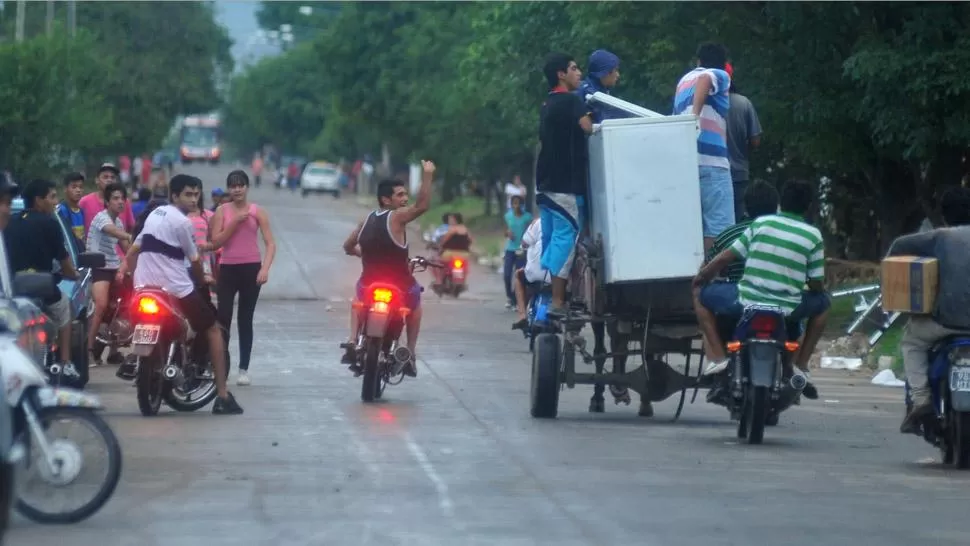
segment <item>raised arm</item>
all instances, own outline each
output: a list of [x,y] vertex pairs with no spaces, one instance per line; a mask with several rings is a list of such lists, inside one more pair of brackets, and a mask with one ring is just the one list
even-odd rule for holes
[[434,162],[427,160],[422,160],[423,175],[421,185],[418,192],[415,204],[410,206],[395,210],[391,213],[390,220],[400,226],[404,226],[424,214],[430,208],[433,177],[436,168]]

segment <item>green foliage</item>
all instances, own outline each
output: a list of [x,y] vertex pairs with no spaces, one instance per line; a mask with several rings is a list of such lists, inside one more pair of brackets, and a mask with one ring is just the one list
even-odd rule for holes
[[83,34],[72,40],[59,33],[50,38],[40,37],[28,40],[19,45],[7,44],[0,45],[0,70],[5,75],[0,90],[0,164],[13,172],[46,175],[49,169],[65,166],[76,152],[85,153],[113,142],[120,137],[106,97],[108,85],[99,75],[110,70],[109,61],[88,54],[94,42],[89,35]]
[[0,85],[0,127],[0,166],[17,171],[21,176],[45,176],[81,162],[96,162],[109,155],[150,153],[160,146],[177,115],[213,110],[222,103],[221,92],[233,67],[228,32],[215,22],[212,2],[76,2],[78,35],[72,39],[66,29],[66,11],[62,2],[56,5],[54,28],[49,38],[45,32],[45,3],[25,3],[25,42],[14,43],[15,3],[8,2],[0,17],[0,59],[5,76]]
[[[970,84],[960,71],[970,60],[970,5],[965,3],[769,2],[464,2],[348,2],[325,16],[314,11],[312,45],[317,67],[293,72],[304,52],[299,48],[257,66],[239,80],[240,87],[258,76],[280,84],[268,100],[255,100],[256,91],[232,99],[252,106],[251,118],[271,118],[279,112],[304,112],[301,125],[294,119],[237,136],[241,139],[280,142],[301,150],[352,157],[387,146],[397,161],[424,155],[433,156],[445,175],[447,196],[465,179],[492,180],[519,171],[528,183],[534,159],[538,110],[547,90],[540,71],[543,57],[554,49],[573,54],[582,68],[590,51],[605,47],[621,57],[621,80],[614,94],[662,113],[669,113],[677,79],[692,67],[697,43],[713,39],[729,46],[737,87],[755,103],[765,129],[762,148],[751,158],[753,175],[778,183],[793,177],[825,180],[826,216],[817,220],[828,230],[831,253],[857,258],[877,258],[894,237],[916,226],[925,216],[935,217],[935,200],[944,186],[958,184],[967,173],[966,151],[970,148]],[[299,4],[264,2],[261,14],[268,28],[292,17]],[[305,104],[307,89],[314,89],[313,106]]]

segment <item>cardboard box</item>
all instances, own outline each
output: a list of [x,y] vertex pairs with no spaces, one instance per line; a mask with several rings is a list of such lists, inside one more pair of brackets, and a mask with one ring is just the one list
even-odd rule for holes
[[881,270],[882,307],[884,311],[917,314],[930,314],[934,311],[939,283],[939,264],[935,258],[923,258],[911,256],[897,256],[886,258],[882,261]]

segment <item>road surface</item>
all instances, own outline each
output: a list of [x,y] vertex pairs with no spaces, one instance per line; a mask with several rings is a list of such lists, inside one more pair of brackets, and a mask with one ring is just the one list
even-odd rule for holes
[[[264,186],[251,195],[269,211],[280,250],[257,309],[251,387],[231,387],[247,412],[241,417],[214,417],[207,411],[143,418],[138,414],[133,387],[115,378],[113,366],[95,370],[91,390],[103,396],[124,451],[124,475],[114,498],[93,518],[71,527],[43,527],[16,516],[8,545],[149,546],[331,545],[568,546],[608,544],[669,545],[969,545],[970,474],[951,472],[925,460],[937,454],[919,439],[898,435],[901,390],[869,387],[867,379],[817,374],[822,398],[786,412],[761,446],[738,445],[725,410],[698,402],[687,406],[680,422],[670,423],[675,401],[658,404],[654,419],[637,418],[635,404],[592,416],[586,410],[591,387],[563,391],[558,420],[533,420],[528,413],[530,358],[524,339],[508,330],[513,317],[504,310],[500,278],[483,270],[473,271],[468,298],[444,301],[425,293],[425,322],[419,346],[419,377],[387,390],[384,403],[365,406],[359,401],[359,382],[340,364],[338,343],[347,335],[347,302],[360,267],[341,253],[340,243],[366,211],[350,199],[308,198]],[[228,168],[196,167],[209,189],[225,180]]]

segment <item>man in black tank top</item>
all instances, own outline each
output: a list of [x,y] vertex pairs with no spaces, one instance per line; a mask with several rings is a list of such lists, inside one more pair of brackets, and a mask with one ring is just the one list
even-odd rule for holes
[[[379,209],[372,212],[359,224],[344,243],[343,248],[348,255],[360,256],[362,264],[362,274],[357,284],[355,302],[364,299],[364,288],[375,282],[385,282],[396,286],[407,295],[407,306],[412,310],[406,320],[407,346],[412,355],[416,355],[416,346],[421,320],[420,294],[422,289],[410,273],[407,233],[407,224],[417,219],[430,208],[431,192],[435,164],[430,161],[422,161],[423,176],[415,204],[408,206],[408,192],[404,183],[396,180],[384,180],[378,186],[378,197]],[[360,318],[352,306],[349,344],[355,345]],[[347,349],[341,360],[343,364],[354,365],[356,360],[354,349]],[[416,376],[416,365],[414,359],[404,372],[411,377]]]

